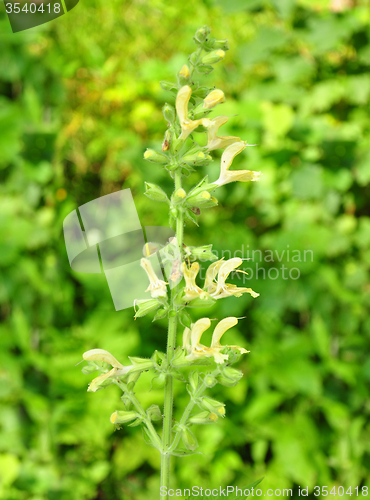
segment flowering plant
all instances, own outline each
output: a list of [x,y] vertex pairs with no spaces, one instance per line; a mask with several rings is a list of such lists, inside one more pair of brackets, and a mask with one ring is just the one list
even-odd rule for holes
[[[190,248],[183,244],[184,223],[191,222],[196,224],[201,209],[217,206],[217,199],[212,195],[220,186],[237,181],[258,181],[261,173],[248,170],[230,170],[234,158],[249,145],[238,137],[218,135],[220,127],[228,121],[228,116],[208,117],[214,107],[226,101],[222,90],[200,86],[194,79],[195,74],[209,74],[213,69],[213,65],[222,60],[228,47],[228,40],[216,40],[210,36],[210,29],[206,26],[197,30],[194,39],[198,49],[189,56],[189,65],[184,65],[177,76],[177,83],[161,82],[162,88],[176,94],[175,107],[166,103],[162,111],[168,124],[161,151],[147,149],[144,158],[165,168],[174,180],[174,190],[170,198],[158,185],[146,183],[146,195],[153,200],[167,203],[169,208],[170,225],[176,229],[176,235],[161,249],[154,243],[146,243],[141,265],[148,278],[150,299],[135,301],[137,319],[156,310],[154,319],[168,318],[167,353],[155,351],[150,359],[129,357],[131,364],[125,367],[110,353],[101,349],[92,349],[82,355],[88,364],[83,369],[84,373],[103,372],[89,384],[88,391],[95,392],[111,384],[119,386],[123,392],[124,409],[116,410],[109,419],[116,425],[127,423],[131,426],[142,426],[146,441],[161,453],[161,488],[170,486],[170,456],[183,456],[195,453],[198,445],[191,426],[216,423],[219,418],[225,416],[225,404],[205,395],[205,391],[218,383],[227,386],[235,386],[242,376],[242,371],[232,367],[247,350],[242,346],[220,344],[222,336],[238,323],[239,318],[228,317],[219,321],[213,330],[211,346],[201,344],[202,334],[211,327],[211,321],[207,316],[193,322],[187,309],[193,307],[208,307],[220,299],[231,296],[238,297],[247,292],[254,298],[258,296],[251,288],[239,287],[227,282],[230,272],[245,272],[239,269],[243,262],[241,258],[219,259],[212,253],[212,245]],[[164,386],[164,408],[154,405],[144,410],[134,392],[135,385],[142,372],[152,370],[156,387]],[[223,148],[219,177],[216,181],[210,183],[207,176],[191,189],[183,184],[183,179],[197,168],[212,162],[210,151]],[[184,381],[190,400],[179,421],[173,421],[173,379]],[[196,281],[200,268],[198,260],[215,261],[208,266],[202,288]],[[158,277],[152,265],[152,256],[159,256],[165,279]],[[199,145],[191,135],[196,130],[207,134],[206,145]],[[180,324],[183,329],[183,344],[176,347],[176,333]],[[205,366],[203,371],[185,369],[196,365]],[[163,430],[159,433],[154,422],[162,422]]]

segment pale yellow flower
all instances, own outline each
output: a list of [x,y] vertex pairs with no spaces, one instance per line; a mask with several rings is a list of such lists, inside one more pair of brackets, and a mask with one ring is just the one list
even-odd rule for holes
[[186,360],[195,360],[204,357],[213,357],[216,363],[221,364],[225,362],[228,358],[228,355],[219,352],[226,347],[238,350],[242,353],[247,353],[247,350],[239,346],[224,346],[220,344],[220,339],[227,330],[236,325],[238,321],[237,318],[229,317],[219,322],[215,328],[213,333],[211,347],[204,346],[200,341],[202,335],[210,326],[211,322],[209,318],[202,318],[192,325],[192,329],[185,328],[183,335],[183,347],[187,352]]
[[[226,346],[220,345],[220,340],[224,333],[238,323],[238,319],[235,317],[227,317],[219,322],[215,328],[212,337],[211,348],[217,348],[222,349]],[[229,345],[226,347],[233,348],[239,350],[242,354],[251,352],[239,346],[233,345]]]
[[189,78],[190,76],[190,71],[188,66],[187,65],[183,65],[182,69],[180,70],[179,75],[185,78]]
[[230,171],[229,169],[232,163],[235,156],[245,149],[248,145],[247,143],[242,141],[243,142],[236,142],[228,146],[223,153],[221,159],[221,170],[219,179],[215,183],[219,185],[223,185],[231,182],[238,181],[258,181],[262,172],[258,172],[247,170],[242,170]]
[[195,281],[197,275],[199,271],[199,263],[195,262],[188,268],[185,262],[183,262],[181,268],[185,281],[186,285],[184,290],[185,294],[184,299],[187,300],[191,300],[195,298],[200,296],[205,295],[203,290],[198,286],[197,286]]
[[[215,299],[219,299],[233,295],[237,297],[241,296],[244,293],[250,293],[254,299],[260,295],[255,292],[250,288],[241,287],[237,287],[236,285],[226,283],[226,280],[231,272],[241,265],[243,261],[241,258],[235,257],[224,262],[220,265],[216,281],[217,283],[216,289],[209,295]],[[241,272],[247,274],[243,271],[239,270],[236,272]]]
[[223,149],[235,142],[242,142],[240,138],[235,136],[217,136],[218,131],[221,126],[227,122],[229,118],[226,116],[218,116],[211,120],[209,120],[203,124],[207,129],[208,142],[206,147],[209,151],[217,149]]
[[210,265],[209,266],[207,270],[204,284],[204,288],[208,293],[212,293],[216,291],[216,285],[214,281],[220,268],[224,261],[224,258],[221,258],[221,259],[215,262],[214,262]]
[[105,381],[110,378],[115,378],[126,375],[133,367],[132,365],[126,366],[123,365],[119,362],[116,359],[112,354],[105,350],[101,349],[93,349],[88,351],[83,354],[83,359],[87,361],[99,361],[108,363],[114,367],[111,370],[93,379],[88,388],[88,392],[95,392],[104,386]]
[[150,291],[152,298],[163,297],[167,297],[167,286],[166,288],[167,283],[164,281],[159,279],[156,275],[152,267],[151,263],[148,259],[142,258],[141,261],[141,266],[146,272],[150,282],[150,284],[146,291]]
[[178,92],[176,99],[176,108],[177,114],[179,118],[180,123],[182,132],[179,139],[185,140],[198,126],[203,124],[203,119],[195,120],[193,121],[188,118],[188,105],[192,91],[188,85],[184,85]]
[[219,90],[220,89],[215,89],[208,94],[204,100],[203,108],[210,109],[211,109],[217,105],[217,104],[224,103],[226,99],[224,94],[223,91]]
[[[226,283],[226,280],[232,271],[233,271],[242,264],[243,260],[236,257],[225,261],[223,258],[209,265],[206,274],[203,289],[198,286],[195,281],[199,270],[199,264],[195,262],[188,268],[185,262],[182,263],[181,268],[186,282],[184,300],[188,301],[196,298],[205,299],[209,297],[215,300],[231,296],[239,297],[244,293],[250,293],[254,299],[260,295],[250,288],[242,287],[238,287],[233,284]],[[235,271],[248,274],[241,270]]]

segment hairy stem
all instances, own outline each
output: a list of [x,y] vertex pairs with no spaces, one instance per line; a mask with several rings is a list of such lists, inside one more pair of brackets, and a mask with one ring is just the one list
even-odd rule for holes
[[[171,453],[169,450],[172,438],[173,416],[173,376],[167,373],[164,391],[164,409],[163,432],[163,448],[161,460],[161,478],[160,485],[169,488],[170,480],[170,461]],[[176,346],[177,320],[177,311],[174,303],[174,299],[179,289],[179,283],[171,292],[170,311],[167,344],[167,365],[169,368]],[[176,236],[179,247],[180,254],[182,253],[183,231],[183,215],[181,209],[179,209],[176,221]],[[181,188],[181,170],[175,171],[175,190]]]

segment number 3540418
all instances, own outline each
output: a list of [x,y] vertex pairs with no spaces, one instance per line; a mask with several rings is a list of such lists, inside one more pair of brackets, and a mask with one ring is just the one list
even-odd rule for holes
[[58,3],[51,4],[51,3],[46,4],[42,3],[37,6],[36,3],[29,3],[31,4],[25,3],[22,7],[20,3],[5,3],[7,14],[13,13],[17,14],[22,12],[27,13],[34,13],[38,12],[43,13],[60,13],[61,5]]

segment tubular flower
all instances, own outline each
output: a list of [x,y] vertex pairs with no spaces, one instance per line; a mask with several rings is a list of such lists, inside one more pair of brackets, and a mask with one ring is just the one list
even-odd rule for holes
[[150,291],[152,298],[162,297],[166,297],[167,293],[166,282],[162,280],[158,279],[153,269],[150,261],[145,258],[141,258],[141,266],[147,274],[150,281],[150,284],[146,291]]
[[238,321],[237,318],[229,317],[219,322],[214,331],[212,339],[211,347],[204,346],[200,341],[202,335],[210,326],[211,322],[209,318],[202,318],[192,325],[192,329],[185,328],[183,336],[183,349],[186,349],[187,353],[186,359],[191,360],[195,360],[204,357],[213,357],[216,363],[221,364],[225,362],[228,358],[228,355],[219,352],[226,347],[238,350],[242,353],[247,353],[247,350],[238,346],[224,346],[219,343],[220,339],[227,330],[236,325]]
[[211,109],[217,105],[217,104],[224,103],[226,99],[224,94],[223,91],[219,90],[220,89],[215,89],[208,94],[204,100],[203,108],[210,109]]
[[111,378],[114,378],[126,375],[133,367],[132,365],[128,366],[124,366],[116,360],[116,359],[112,354],[105,350],[101,349],[93,349],[88,351],[83,354],[83,359],[87,361],[100,361],[108,363],[113,367],[111,370],[93,379],[88,388],[88,392],[95,392],[106,385],[106,381]]
[[192,91],[188,85],[184,85],[178,92],[176,99],[176,109],[179,119],[182,131],[179,139],[185,140],[198,126],[203,124],[203,119],[199,119],[193,121],[188,118],[188,105]]
[[220,268],[224,261],[224,258],[221,258],[221,259],[217,261],[212,263],[208,268],[206,274],[204,285],[204,289],[210,294],[215,292],[217,287],[214,281],[218,273]]
[[221,126],[227,122],[229,118],[226,116],[219,116],[202,124],[207,127],[208,141],[206,146],[209,151],[217,149],[223,149],[232,144],[236,142],[242,142],[240,138],[235,136],[217,136],[218,131]]
[[[259,294],[255,292],[250,288],[240,287],[240,288],[235,285],[226,283],[226,280],[231,272],[241,265],[243,261],[241,258],[236,257],[223,262],[220,266],[218,272],[217,281],[216,279],[217,285],[214,291],[210,294],[212,298],[217,299],[227,297],[233,295],[239,297],[244,293],[250,293],[253,298],[259,297]],[[236,272],[241,272],[247,274],[243,271],[239,270]]]
[[[215,300],[231,296],[239,297],[244,293],[249,293],[254,299],[260,295],[250,288],[242,287],[238,287],[233,284],[226,283],[229,274],[242,264],[243,260],[237,257],[225,261],[223,258],[213,263],[208,267],[204,283],[203,289],[196,285],[195,279],[199,271],[199,264],[195,261],[189,269],[184,261],[182,264],[182,269],[186,283],[185,292],[183,299],[187,301],[197,298],[206,299],[208,296]],[[240,272],[247,274],[240,269],[235,272]]]
[[206,295],[202,289],[198,286],[196,284],[195,280],[197,275],[199,271],[199,263],[195,262],[188,268],[184,261],[181,266],[182,273],[183,273],[186,285],[184,290],[185,292],[184,300],[191,300],[197,297]]
[[223,185],[231,182],[238,181],[246,182],[247,181],[258,181],[262,172],[258,172],[247,170],[229,171],[229,169],[235,156],[245,149],[249,145],[245,142],[241,141],[242,142],[236,142],[228,146],[223,153],[221,159],[221,170],[219,178],[215,183],[219,185]]
[[[213,334],[211,344],[211,348],[219,348],[221,349],[225,347],[220,344],[220,340],[224,333],[238,323],[238,319],[235,317],[227,317],[219,322],[215,328]],[[233,345],[228,345],[227,347],[239,350],[242,354],[251,352],[239,346]]]

